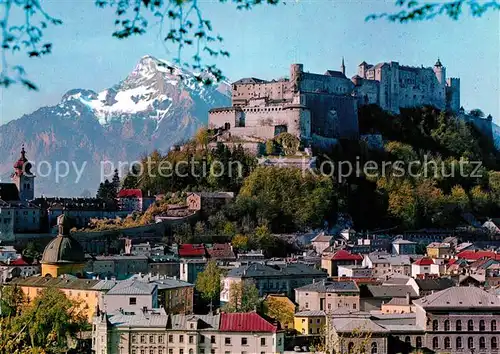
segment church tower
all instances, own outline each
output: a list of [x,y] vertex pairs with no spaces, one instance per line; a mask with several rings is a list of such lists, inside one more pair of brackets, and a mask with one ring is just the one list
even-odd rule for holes
[[345,76],[345,68],[344,57],[342,57],[341,70],[341,71]]
[[18,161],[14,165],[14,172],[12,175],[12,181],[16,184],[19,194],[19,198],[21,201],[34,200],[34,188],[35,184],[34,181],[35,176],[31,171],[32,166],[26,157],[26,152],[23,144],[21,151],[21,155]]

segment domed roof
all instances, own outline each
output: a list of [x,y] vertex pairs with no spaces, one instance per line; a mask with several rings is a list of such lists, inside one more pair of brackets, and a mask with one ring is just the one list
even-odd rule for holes
[[70,222],[68,217],[64,215],[58,217],[58,222],[59,232],[58,236],[51,241],[46,247],[43,253],[41,263],[47,264],[68,263],[85,263],[85,255],[82,246],[73,238],[69,234]]
[[32,165],[31,164],[26,157],[26,152],[23,145],[21,150],[21,154],[20,158],[16,161],[14,165],[14,169],[19,170],[21,173],[24,172],[29,175],[31,173],[31,169]]

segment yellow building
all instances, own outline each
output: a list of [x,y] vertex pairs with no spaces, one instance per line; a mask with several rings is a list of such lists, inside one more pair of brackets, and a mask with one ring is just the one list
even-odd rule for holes
[[452,249],[450,243],[446,243],[434,242],[426,246],[427,256],[434,259],[441,258],[448,256],[452,254]]
[[323,311],[303,311],[295,314],[294,319],[294,329],[299,333],[305,335],[321,335],[326,322],[326,313]]
[[56,288],[63,292],[69,299],[79,302],[82,310],[91,322],[98,305],[102,310],[103,306],[103,298],[105,293],[116,284],[116,281],[106,280],[79,279],[71,277],[65,278],[64,277],[58,278],[33,276],[25,278],[16,278],[4,285],[13,286],[17,286],[21,288],[26,297],[27,301],[31,302],[43,289],[49,287]]
[[68,274],[82,277],[85,264],[85,255],[83,249],[79,243],[69,235],[71,226],[69,218],[63,214],[57,218],[58,227],[59,231],[57,237],[52,240],[46,247],[43,253],[41,264],[42,264],[41,268],[42,276],[46,276],[57,277],[61,275]]
[[265,298],[263,303],[265,310],[266,315],[280,322],[283,329],[293,328],[293,318],[296,308],[296,304],[292,301],[285,295],[281,294],[268,294]]

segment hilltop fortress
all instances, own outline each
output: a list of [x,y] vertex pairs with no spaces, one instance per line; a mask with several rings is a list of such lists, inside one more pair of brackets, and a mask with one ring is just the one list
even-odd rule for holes
[[397,113],[401,107],[411,107],[425,105],[432,105],[438,108],[458,111],[460,107],[460,78],[446,78],[446,69],[438,59],[433,68],[403,66],[396,62],[384,63],[373,65],[362,62],[358,67],[358,73],[350,79],[345,75],[344,59],[339,71],[328,70],[323,74],[306,73],[302,64],[291,64],[289,78],[268,81],[256,78],[245,78],[232,83],[232,106],[212,109],[209,113],[209,128],[221,128],[222,132],[221,140],[229,138],[254,138],[264,140],[270,139],[282,132],[288,132],[307,142],[315,136],[327,138],[357,138],[359,134],[357,113],[358,105],[375,104],[386,110]]

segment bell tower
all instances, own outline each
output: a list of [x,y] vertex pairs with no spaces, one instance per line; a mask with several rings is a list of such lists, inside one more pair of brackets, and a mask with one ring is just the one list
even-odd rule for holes
[[16,184],[19,194],[19,198],[21,201],[34,200],[34,180],[35,176],[31,171],[32,166],[26,157],[26,152],[23,145],[21,151],[21,155],[14,165],[14,172],[12,175],[12,181]]
[[345,69],[344,57],[342,57],[341,67],[340,67],[342,74],[346,75],[345,74],[346,68]]

